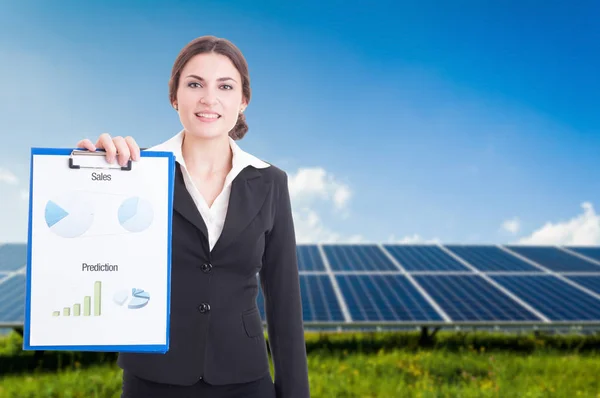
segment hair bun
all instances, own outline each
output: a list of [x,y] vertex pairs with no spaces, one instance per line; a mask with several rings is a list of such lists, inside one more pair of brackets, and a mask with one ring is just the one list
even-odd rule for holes
[[248,126],[245,119],[245,115],[242,113],[240,113],[237,121],[234,127],[230,130],[229,135],[233,140],[239,140],[243,138],[247,132],[248,130]]

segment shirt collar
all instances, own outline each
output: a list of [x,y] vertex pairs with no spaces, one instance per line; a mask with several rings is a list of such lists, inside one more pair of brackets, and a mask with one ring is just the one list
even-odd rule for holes
[[[228,137],[231,149],[232,149],[232,165],[234,170],[241,170],[248,166],[252,166],[256,168],[266,168],[271,165],[242,150],[238,144],[230,137]],[[178,163],[185,167],[185,162],[182,153],[182,146],[184,135],[184,129],[177,134],[166,141],[153,147],[145,149],[149,151],[165,151],[173,153]]]

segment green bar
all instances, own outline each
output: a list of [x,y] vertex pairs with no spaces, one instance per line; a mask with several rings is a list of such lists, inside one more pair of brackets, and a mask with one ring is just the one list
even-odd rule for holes
[[84,299],[84,316],[90,316],[91,302],[91,296],[85,296]]
[[73,305],[73,315],[76,316],[80,316],[80,309],[81,305],[78,303]]
[[64,307],[63,311],[63,315],[66,316],[70,316],[70,308],[68,307]]
[[60,315],[60,311],[53,311],[52,316],[58,316]]
[[101,281],[96,281],[94,285],[94,316],[100,316],[101,314]]

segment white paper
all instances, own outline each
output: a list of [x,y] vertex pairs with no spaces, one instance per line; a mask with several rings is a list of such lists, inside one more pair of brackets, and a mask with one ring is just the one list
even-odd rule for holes
[[[33,156],[31,234],[30,346],[109,346],[158,345],[167,343],[168,303],[170,190],[169,179],[170,157],[143,157],[128,171],[116,169],[69,169],[67,155],[44,155]],[[103,156],[94,160],[86,159],[86,163],[106,164]]]

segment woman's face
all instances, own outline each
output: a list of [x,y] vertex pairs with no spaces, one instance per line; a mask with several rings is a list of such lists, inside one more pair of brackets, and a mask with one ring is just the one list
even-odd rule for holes
[[247,105],[243,98],[240,74],[228,57],[214,53],[207,53],[194,56],[182,70],[174,106],[178,109],[179,116],[182,124],[187,133],[199,138],[212,138],[226,136],[235,125],[240,111]]

